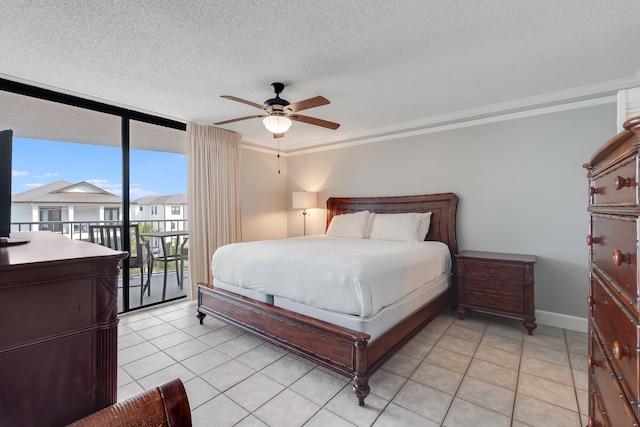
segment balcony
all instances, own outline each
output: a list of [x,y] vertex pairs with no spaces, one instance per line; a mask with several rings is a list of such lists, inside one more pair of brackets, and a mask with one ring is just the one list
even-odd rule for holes
[[[141,282],[140,269],[134,268],[129,270],[129,310],[186,297],[188,290],[189,264],[188,259],[179,264],[176,269],[176,262],[166,262],[167,271],[166,288],[164,286],[164,275],[165,263],[159,260],[162,256],[162,244],[158,238],[146,238],[150,243],[152,261],[152,272],[150,282],[150,295],[146,289],[143,295],[141,304],[140,286]],[[89,227],[93,225],[121,225],[121,221],[48,221],[46,222],[18,222],[12,223],[12,232],[19,231],[44,231],[58,233],[74,240],[90,241]],[[140,221],[132,222],[132,226],[138,223],[139,231],[144,232],[183,231],[188,230],[188,220],[156,220],[154,221]],[[118,312],[124,312],[123,299],[123,270],[119,272],[118,287]],[[166,242],[166,251],[174,254],[175,248],[172,242]],[[182,289],[179,284],[179,278],[182,278]],[[163,288],[165,288],[165,294],[163,299]]]

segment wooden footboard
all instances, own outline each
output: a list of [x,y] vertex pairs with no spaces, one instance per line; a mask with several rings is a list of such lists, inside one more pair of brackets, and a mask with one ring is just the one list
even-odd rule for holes
[[198,284],[198,317],[201,323],[207,314],[262,338],[278,346],[328,368],[343,375],[355,378],[354,391],[358,397],[361,407],[364,403],[364,399],[369,393],[367,370],[367,343],[370,336],[296,313],[229,292],[208,287]]
[[369,345],[369,335],[338,326],[229,292],[198,284],[198,316],[201,324],[207,314],[250,333],[287,350],[354,380],[353,389],[361,407],[370,390],[369,378],[425,325],[446,307],[447,301],[447,293],[443,294],[403,321]]

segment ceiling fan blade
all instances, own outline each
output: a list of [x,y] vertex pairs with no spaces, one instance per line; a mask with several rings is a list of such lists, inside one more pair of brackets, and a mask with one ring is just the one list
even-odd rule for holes
[[232,96],[231,96],[224,95],[220,97],[227,99],[246,104],[255,107],[259,109],[263,109],[263,105]]
[[335,130],[341,125],[338,123],[332,122],[320,119],[296,114],[292,114],[292,115],[287,116],[292,120],[323,127]]
[[273,133],[273,137],[274,139],[283,138],[285,134],[283,133]]
[[264,117],[267,115],[251,115],[253,116],[249,116],[232,119],[214,123],[214,125],[221,125],[234,122],[250,119]]
[[292,111],[290,112],[294,112],[301,111],[307,109],[324,105],[330,104],[330,101],[325,98],[321,96],[318,96],[304,100],[290,104],[284,108]]

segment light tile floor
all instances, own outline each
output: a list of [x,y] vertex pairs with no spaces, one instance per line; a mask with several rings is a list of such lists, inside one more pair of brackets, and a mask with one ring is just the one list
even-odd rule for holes
[[118,400],[124,399],[177,377],[182,379],[188,394],[194,426],[266,426],[279,427],[426,426],[473,427],[528,426],[585,426],[587,415],[587,334],[541,325],[528,337],[520,321],[470,312],[464,321],[457,320],[452,312],[439,315],[370,379],[371,393],[367,398],[365,407],[359,407],[347,379],[207,316],[203,326],[196,320],[194,302],[184,301],[120,316],[118,349]]

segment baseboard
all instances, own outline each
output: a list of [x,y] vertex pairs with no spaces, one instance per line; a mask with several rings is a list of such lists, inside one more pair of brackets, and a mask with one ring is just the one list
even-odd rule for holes
[[588,319],[580,317],[557,313],[540,310],[536,310],[536,323],[570,330],[587,333],[588,329]]

